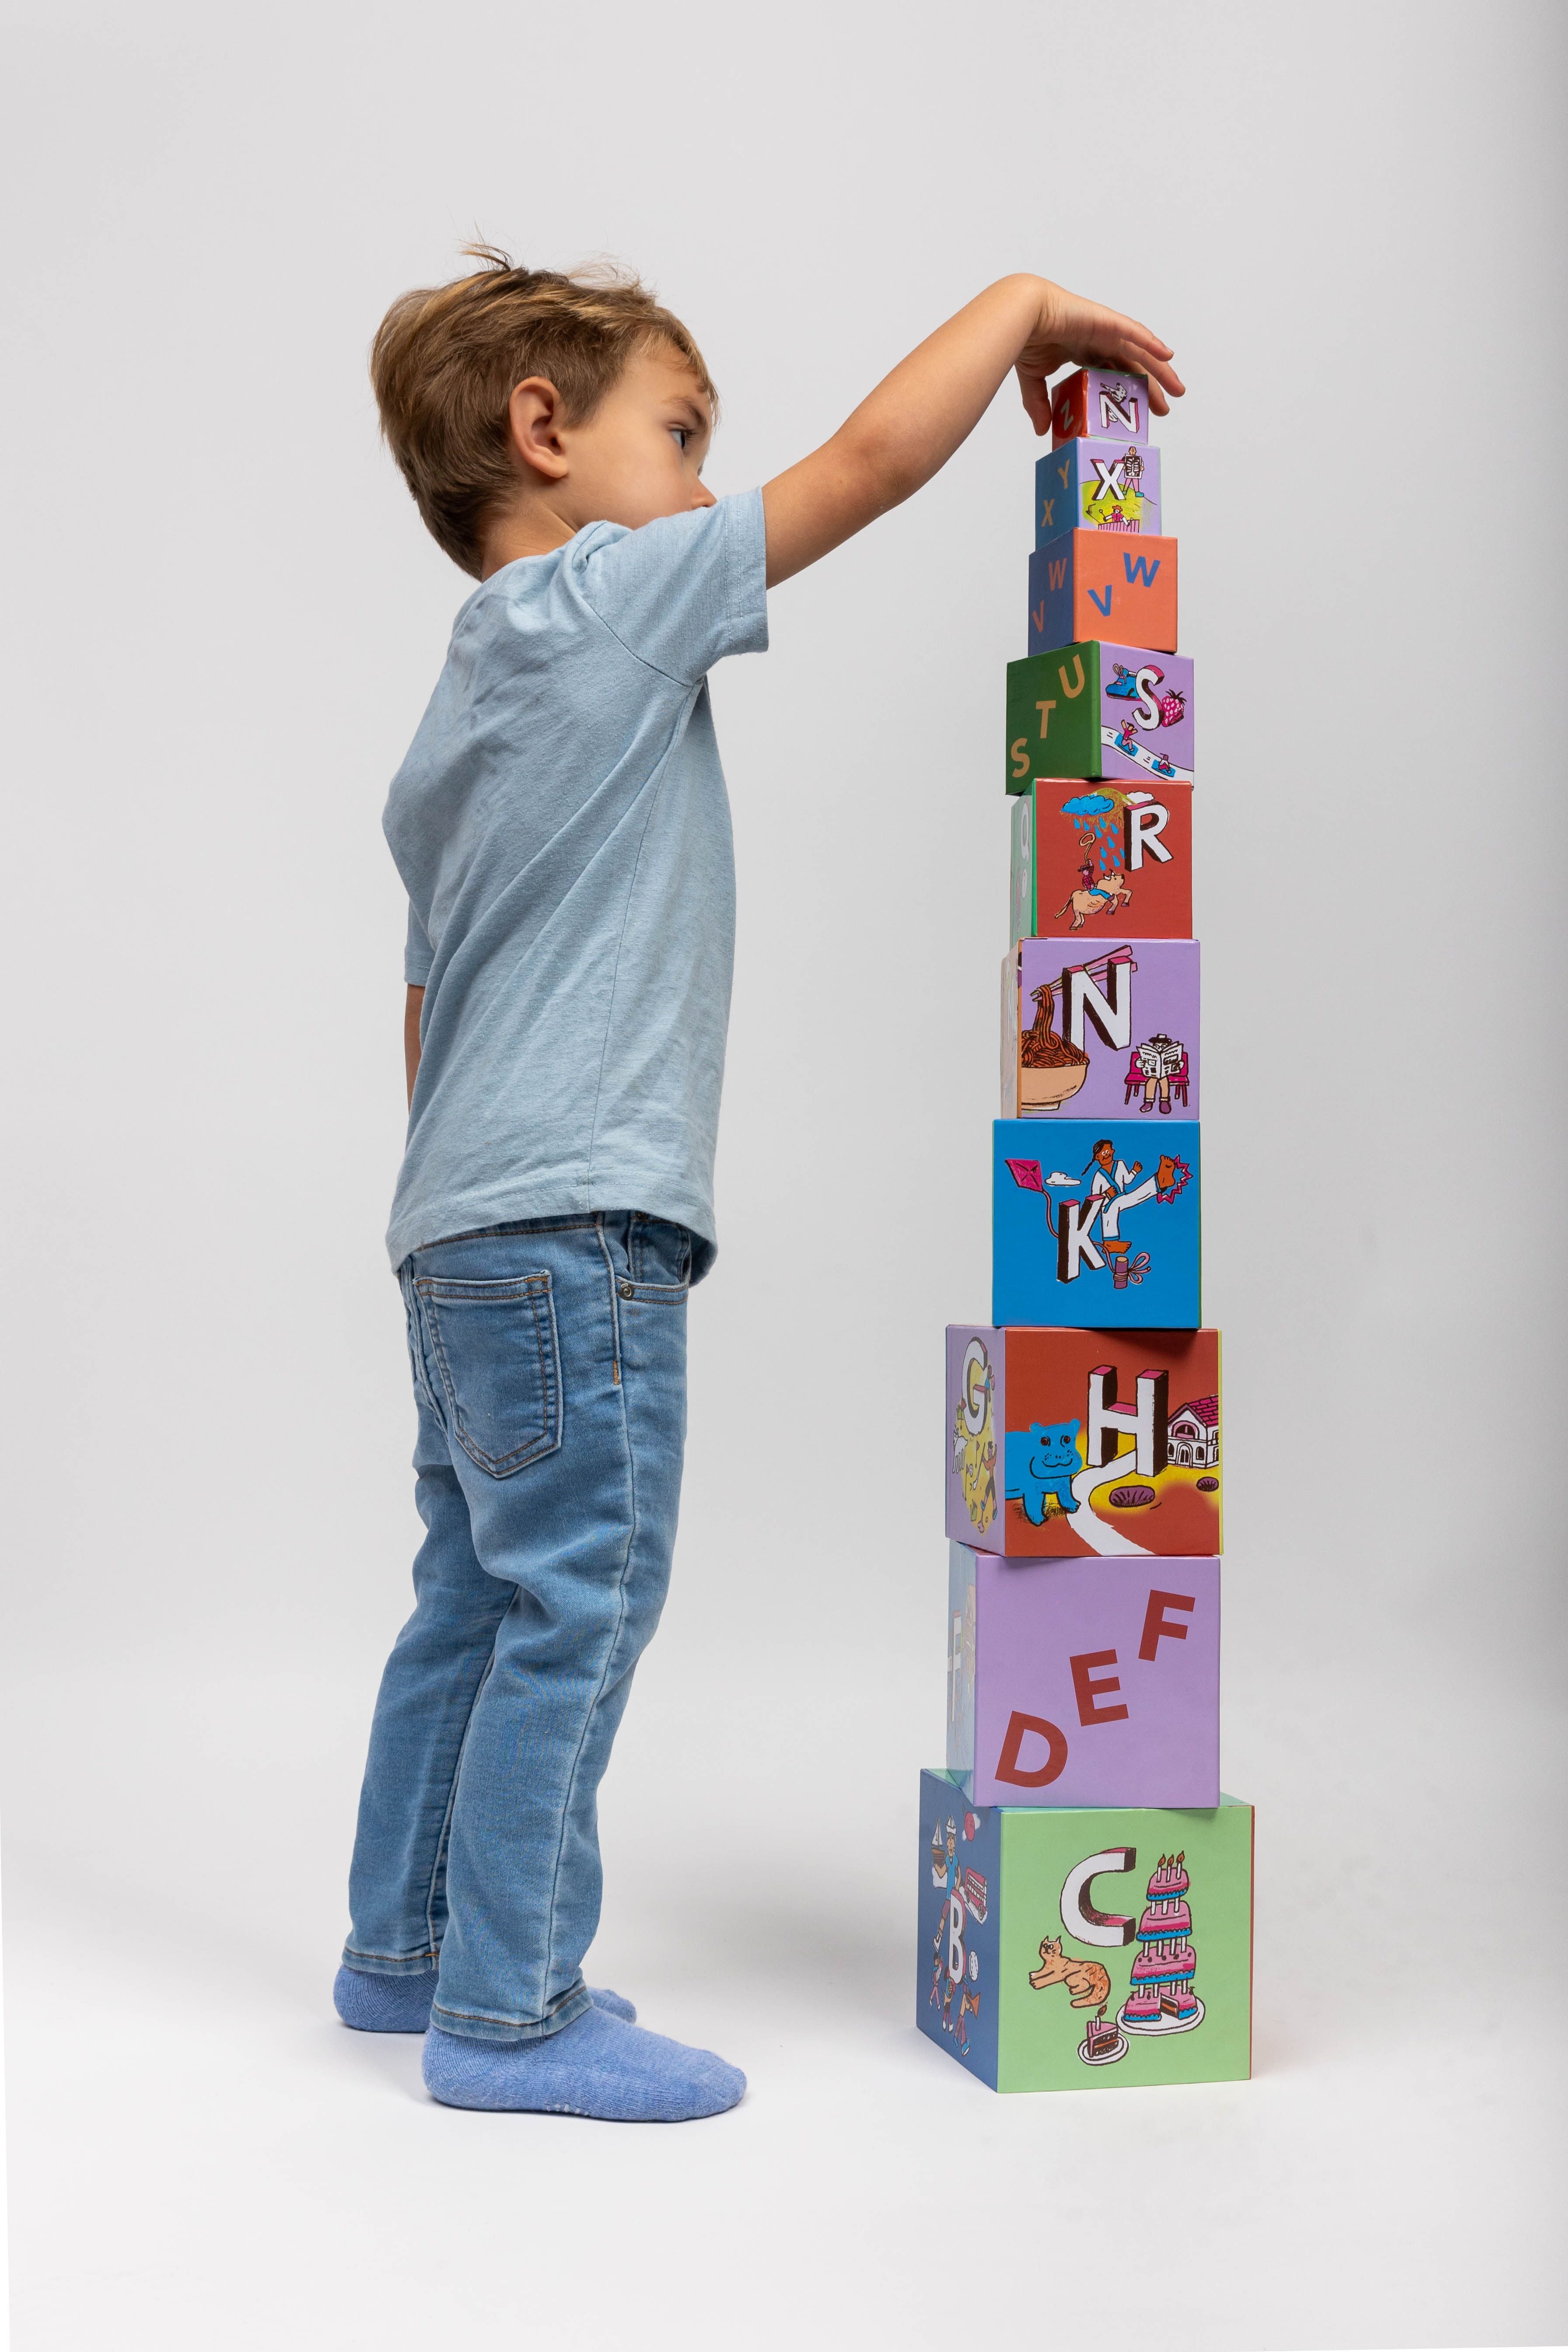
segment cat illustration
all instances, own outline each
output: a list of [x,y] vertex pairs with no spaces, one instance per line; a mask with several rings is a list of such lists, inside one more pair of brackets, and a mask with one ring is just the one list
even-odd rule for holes
[[1077,1444],[1080,1425],[1079,1420],[1047,1425],[1035,1423],[1026,1432],[1005,1432],[1005,1493],[1007,1499],[1018,1499],[1030,1524],[1043,1525],[1051,1498],[1062,1513],[1074,1513],[1080,1507],[1070,1482],[1083,1468]]
[[1068,1985],[1072,2008],[1101,2008],[1109,2000],[1111,1983],[1106,1969],[1096,1960],[1080,1960],[1063,1954],[1060,1937],[1040,1943],[1041,1967],[1029,1974],[1029,1982],[1035,1990],[1046,1990],[1057,1981]]

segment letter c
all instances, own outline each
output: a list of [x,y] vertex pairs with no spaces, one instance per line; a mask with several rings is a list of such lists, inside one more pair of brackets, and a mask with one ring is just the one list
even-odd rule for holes
[[1136,1865],[1136,1848],[1120,1847],[1097,1851],[1075,1866],[1064,1883],[1060,1901],[1060,1915],[1064,1931],[1079,1941],[1107,1948],[1120,1948],[1133,1940],[1135,1919],[1098,1910],[1091,1898],[1092,1882],[1099,1874],[1130,1873]]

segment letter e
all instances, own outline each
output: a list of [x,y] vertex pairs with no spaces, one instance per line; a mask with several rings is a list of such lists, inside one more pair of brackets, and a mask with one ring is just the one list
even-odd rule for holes
[[1103,1703],[1106,1695],[1119,1692],[1121,1686],[1116,1675],[1096,1675],[1094,1669],[1117,1665],[1117,1652],[1113,1649],[1071,1656],[1069,1663],[1081,1726],[1085,1727],[1127,1719],[1130,1712],[1125,1704],[1112,1706]]

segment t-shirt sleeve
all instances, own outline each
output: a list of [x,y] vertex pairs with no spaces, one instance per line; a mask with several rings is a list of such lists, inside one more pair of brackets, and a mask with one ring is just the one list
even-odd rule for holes
[[434,960],[434,950],[410,901],[408,912],[405,961],[405,978],[408,985],[421,987],[426,986]]
[[766,650],[765,524],[760,488],[721,499],[710,508],[657,520],[634,531],[599,525],[583,535],[574,557],[582,593],[590,607],[630,652],[680,684],[696,685],[717,660],[731,654]]

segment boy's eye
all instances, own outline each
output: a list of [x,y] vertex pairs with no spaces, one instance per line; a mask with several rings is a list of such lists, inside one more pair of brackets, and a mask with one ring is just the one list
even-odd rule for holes
[[669,428],[683,453],[691,436],[689,429],[677,425]]

